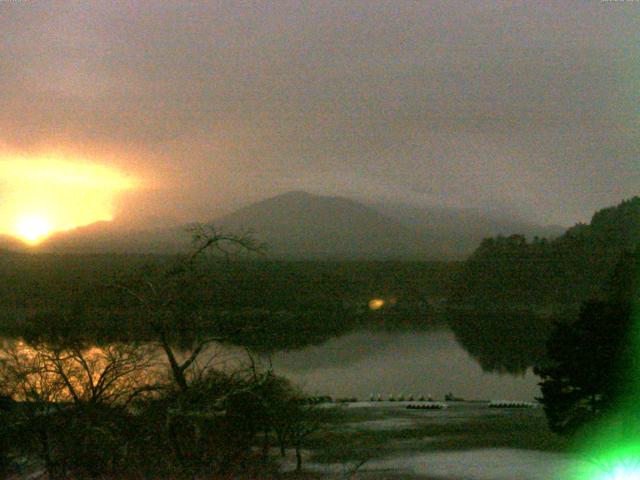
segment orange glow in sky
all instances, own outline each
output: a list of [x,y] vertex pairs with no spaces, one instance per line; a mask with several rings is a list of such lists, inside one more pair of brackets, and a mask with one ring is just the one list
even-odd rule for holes
[[99,221],[109,221],[113,219],[116,199],[120,193],[135,188],[137,184],[135,180],[109,167],[84,162],[43,158],[34,159],[26,158],[0,158],[0,233],[16,237],[31,245],[37,244],[54,232],[67,230],[86,225]]

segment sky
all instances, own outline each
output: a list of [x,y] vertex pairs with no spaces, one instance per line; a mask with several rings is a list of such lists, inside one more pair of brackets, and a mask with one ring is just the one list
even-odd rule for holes
[[[589,219],[594,211],[638,194],[640,179],[640,2],[636,1],[352,1],[302,1],[253,2],[0,0],[0,159],[27,168],[49,157],[77,164],[112,168],[139,186],[117,194],[117,217],[131,222],[145,219],[206,220],[255,200],[291,190],[420,204],[476,208],[505,212],[546,224],[570,225]],[[0,201],[13,189],[6,178],[0,180]]]

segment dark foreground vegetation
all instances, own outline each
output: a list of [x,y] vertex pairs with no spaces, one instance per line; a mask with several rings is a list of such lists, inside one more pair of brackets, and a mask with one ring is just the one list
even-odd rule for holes
[[284,379],[267,370],[248,367],[229,372],[213,368],[185,369],[183,379],[165,378],[162,367],[146,348],[129,345],[115,345],[102,349],[79,346],[31,345],[21,344],[7,350],[1,378],[5,396],[1,418],[4,436],[3,465],[8,470],[10,458],[22,460],[24,469],[44,469],[50,479],[87,478],[233,478],[244,475],[267,476],[272,472],[270,445],[299,448],[306,432],[313,429],[315,411],[305,398]]
[[637,378],[640,373],[640,358],[638,354],[640,345],[640,252],[639,248],[636,253],[623,256],[607,284],[604,297],[583,303],[578,319],[571,323],[560,324],[552,331],[548,342],[547,359],[538,366],[536,373],[541,376],[542,399],[551,430],[563,434],[575,434],[590,424],[601,421],[615,413],[626,415],[637,424],[637,417],[628,415],[631,411],[635,411],[640,397],[640,385]]
[[69,321],[91,316],[91,310],[96,304],[73,303],[71,318],[63,308],[58,318],[46,311],[40,312],[38,328],[25,329],[23,339],[6,342],[0,365],[0,386],[3,396],[0,424],[4,433],[0,465],[7,474],[12,458],[14,467],[22,460],[27,468],[44,469],[49,479],[84,478],[246,478],[267,477],[278,473],[271,459],[271,445],[277,445],[283,455],[289,447],[295,449],[300,469],[300,450],[305,437],[317,428],[318,411],[310,400],[268,367],[261,367],[247,350],[246,361],[229,368],[219,364],[204,352],[212,342],[226,340],[222,333],[191,328],[180,349],[176,345],[176,326],[196,323],[203,313],[201,300],[192,288],[203,272],[198,261],[213,247],[228,254],[228,249],[252,250],[250,239],[224,236],[212,231],[202,230],[197,237],[194,254],[169,264],[160,264],[135,276],[119,280],[108,286],[113,293],[108,300],[122,309],[121,313],[146,322],[149,338],[143,343],[133,339],[106,342],[96,346],[96,333],[81,330],[96,323],[73,323]]

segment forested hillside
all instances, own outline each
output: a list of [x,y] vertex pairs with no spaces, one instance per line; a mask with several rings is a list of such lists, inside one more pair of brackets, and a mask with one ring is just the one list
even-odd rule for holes
[[[174,314],[175,333],[184,340],[198,330],[217,333],[257,349],[295,346],[316,342],[359,327],[386,329],[425,328],[439,321],[432,306],[445,298],[459,263],[392,262],[233,261],[212,258],[202,262],[189,278],[182,281],[178,295],[199,304],[198,323],[191,319],[184,326]],[[0,336],[21,336],[33,328],[43,331],[47,324],[68,325],[71,333],[88,332],[93,340],[119,339],[128,336],[143,339],[150,336],[148,321],[134,313],[135,302],[125,286],[157,281],[157,273],[172,269],[180,257],[151,255],[68,255],[15,253],[0,250]],[[369,301],[381,302],[370,309]]]
[[456,304],[549,306],[555,304],[575,304],[591,297],[601,295],[603,287],[624,254],[636,250],[640,237],[640,197],[634,197],[615,206],[603,209],[594,214],[590,223],[575,225],[559,238],[550,241],[537,238],[529,242],[521,235],[485,239],[469,259],[460,273],[452,299]]

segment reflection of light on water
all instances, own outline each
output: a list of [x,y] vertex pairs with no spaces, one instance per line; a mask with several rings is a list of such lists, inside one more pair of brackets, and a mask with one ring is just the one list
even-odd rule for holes
[[385,301],[382,299],[377,298],[375,299],[370,300],[368,305],[371,310],[377,310],[381,308],[385,305]]
[[[81,347],[62,347],[56,348],[43,345],[31,345],[21,340],[8,340],[0,337],[0,386],[4,384],[11,385],[12,398],[19,401],[70,402],[76,400],[91,401],[97,398],[112,403],[126,401],[130,394],[137,391],[145,391],[145,395],[152,396],[158,391],[157,386],[165,384],[170,376],[168,363],[163,350],[155,343],[130,344],[122,343],[113,343],[101,346],[89,345]],[[201,353],[185,373],[189,378],[195,378],[210,367],[221,372],[247,371],[251,367],[270,368],[270,359],[251,357],[245,349],[212,342]],[[193,350],[180,350],[176,348],[173,352],[177,361],[182,364],[191,356]]]

